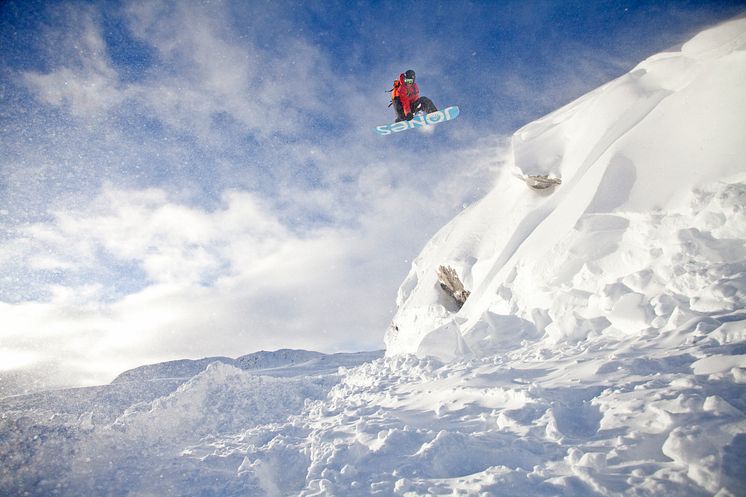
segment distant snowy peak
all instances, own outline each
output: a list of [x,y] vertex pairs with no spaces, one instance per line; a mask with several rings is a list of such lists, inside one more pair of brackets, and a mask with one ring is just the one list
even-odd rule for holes
[[[628,73],[517,131],[512,138],[512,149],[492,191],[440,230],[417,257],[397,296],[398,310],[386,335],[387,356],[409,352],[446,359],[514,350],[524,342],[575,342],[598,336],[610,337],[674,329],[689,317],[723,315],[745,306],[744,258],[746,187],[746,19],[739,18],[698,34],[678,51],[655,54]],[[461,310],[439,287],[436,272],[439,265],[453,266],[471,295]],[[544,176],[561,179],[562,184],[543,191],[530,190],[517,177]]]
[[260,371],[264,374],[271,376],[290,376],[308,374],[324,374],[341,367],[351,367],[367,361],[376,359],[382,355],[382,351],[328,354],[312,351],[293,349],[281,349],[274,351],[261,351],[242,356],[235,359],[224,357],[212,357],[195,360],[186,359],[166,362],[138,367],[123,373],[113,380],[112,384],[128,382],[139,382],[155,380],[178,379],[187,380],[205,371],[211,363],[221,363],[246,371]]
[[251,369],[264,369],[288,366],[322,358],[327,355],[320,352],[290,349],[281,349],[276,351],[261,351],[240,357],[236,361],[240,368],[248,370]]
[[197,360],[184,359],[141,366],[124,372],[117,376],[111,383],[114,384],[128,382],[136,382],[153,380],[174,379],[189,379],[203,371],[212,363],[219,362],[234,365],[237,360],[225,357],[210,357]]

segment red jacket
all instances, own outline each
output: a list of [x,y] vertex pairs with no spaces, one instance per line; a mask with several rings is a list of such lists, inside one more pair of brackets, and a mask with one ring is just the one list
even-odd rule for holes
[[411,114],[411,104],[419,99],[419,89],[417,83],[407,84],[404,81],[404,74],[402,73],[397,81],[394,82],[394,88],[392,94],[392,100],[398,97],[402,105],[403,111],[405,115]]

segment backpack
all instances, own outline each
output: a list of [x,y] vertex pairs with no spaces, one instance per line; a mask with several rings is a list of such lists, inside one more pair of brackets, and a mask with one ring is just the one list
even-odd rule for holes
[[394,100],[399,97],[399,90],[401,86],[401,82],[398,79],[393,82],[393,86],[391,90],[388,90],[389,93],[391,93],[391,101],[388,106],[389,107],[393,104]]

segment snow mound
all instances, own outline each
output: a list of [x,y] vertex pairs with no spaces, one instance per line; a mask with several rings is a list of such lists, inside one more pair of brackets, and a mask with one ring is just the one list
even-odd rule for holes
[[114,423],[114,429],[127,433],[129,438],[156,438],[161,437],[181,442],[191,439],[196,441],[208,434],[239,432],[245,426],[283,421],[289,413],[300,412],[306,399],[320,399],[327,393],[323,380],[272,378],[264,376],[253,375],[233,366],[219,362],[214,362],[171,394],[157,399],[150,403],[137,404],[129,408]]
[[[281,489],[290,484],[298,484],[298,470],[308,466],[308,458],[293,448],[264,449],[285,426],[281,439],[291,438],[296,430],[287,419],[302,413],[310,403],[325,399],[330,389],[339,382],[344,369],[381,357],[382,352],[324,354],[315,352],[282,350],[275,352],[261,352],[237,359],[218,358],[195,361],[184,360],[150,365],[127,372],[109,386],[69,389],[0,399],[0,459],[4,461],[0,474],[0,495],[263,495],[263,488]],[[267,460],[252,460],[255,444],[270,454]],[[280,458],[290,466],[272,473],[271,458]],[[247,366],[276,366],[268,369],[241,369],[236,365],[248,356]],[[198,370],[193,376],[183,378],[193,370]]]
[[[744,308],[746,292],[746,139],[746,19],[740,18],[701,33],[677,51],[654,55],[626,74],[514,133],[510,156],[492,191],[445,226],[424,248],[398,292],[398,310],[386,335],[387,355],[413,353],[447,359],[484,356],[514,350],[529,342],[575,343],[591,338],[666,333],[693,319],[715,318]],[[471,295],[461,310],[437,285],[436,269],[442,264],[454,267]],[[544,191],[531,190],[515,176],[561,178],[561,184]]]

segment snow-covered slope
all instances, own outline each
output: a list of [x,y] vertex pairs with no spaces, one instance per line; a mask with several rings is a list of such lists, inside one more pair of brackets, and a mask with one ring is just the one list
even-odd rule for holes
[[[9,397],[0,400],[0,495],[137,495],[141,492],[152,495],[250,495],[253,483],[234,478],[244,456],[230,455],[229,445],[243,440],[242,432],[259,426],[265,429],[301,413],[309,401],[322,401],[341,378],[340,368],[353,367],[382,357],[383,351],[331,354],[284,349],[270,352],[262,351],[235,359],[220,357],[169,362],[144,366],[121,374],[109,385],[61,390]],[[223,457],[203,460],[199,454],[209,449],[199,447],[202,442],[226,449]]]
[[[514,133],[510,157],[493,190],[442,229],[424,248],[398,294],[398,312],[386,337],[387,354],[414,353],[444,358],[482,356],[517,348],[523,340],[542,340],[547,344],[601,337],[669,332],[694,317],[723,315],[744,308],[746,285],[744,281],[746,173],[746,20],[739,19],[705,32],[684,44],[680,51],[656,54],[622,77]],[[436,268],[442,264],[455,268],[471,295],[460,313],[437,285]],[[562,178],[562,185],[549,191],[531,192],[519,178],[532,174]]]
[[[338,355],[299,351],[261,352],[237,359],[217,358],[146,366],[124,373],[112,385],[7,398],[0,401],[0,495],[337,496],[341,497],[450,495],[606,497],[701,496],[733,497],[746,495],[746,119],[746,19],[739,19],[700,34],[677,51],[653,56],[630,73],[515,133],[509,159],[492,192],[441,230],[420,254],[399,293],[399,309],[386,338],[388,352]],[[436,269],[441,264],[453,266],[472,292],[462,310],[437,286]],[[543,191],[530,190],[520,178],[531,175],[562,177],[562,185]]]

